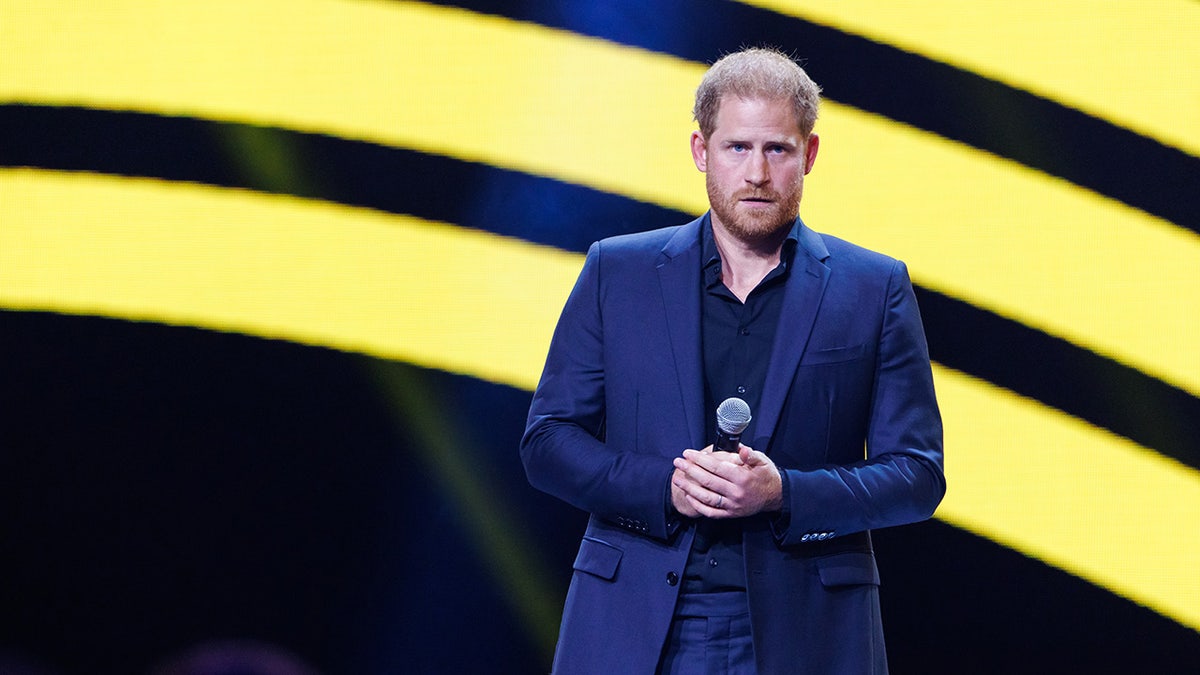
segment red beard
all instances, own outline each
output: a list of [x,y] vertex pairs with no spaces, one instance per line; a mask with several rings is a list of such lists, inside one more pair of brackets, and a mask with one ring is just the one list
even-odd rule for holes
[[[791,227],[797,215],[801,196],[801,185],[785,193],[745,190],[732,195],[721,194],[719,187],[707,179],[707,191],[712,209],[719,222],[733,235],[744,242],[758,241],[770,238]],[[769,200],[770,204],[764,204],[762,208],[747,209],[742,200],[755,198]]]

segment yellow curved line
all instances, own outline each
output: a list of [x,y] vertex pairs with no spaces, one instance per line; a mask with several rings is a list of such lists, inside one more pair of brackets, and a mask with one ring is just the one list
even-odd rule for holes
[[[582,263],[582,256],[473,230],[323,202],[189,184],[23,169],[0,170],[0,200],[6,207],[5,227],[0,228],[0,307],[99,315],[234,331],[398,359],[531,390],[535,386],[555,320]],[[946,424],[950,490],[939,517],[1047,561],[1200,631],[1200,539],[1179,536],[1179,527],[1200,522],[1200,473],[1054,411],[939,366],[935,375]]]
[[[418,3],[332,0],[215,0],[203,3],[162,3],[128,0],[49,4],[32,11],[2,0],[5,16],[0,33],[8,55],[0,61],[0,101],[96,106],[265,124],[410,148],[545,175],[692,212],[706,209],[702,177],[688,161],[689,101],[704,66],[528,24]],[[992,156],[830,101],[817,127],[824,142],[803,210],[812,226],[903,258],[912,264],[918,282],[1074,342],[1200,396],[1200,292],[1200,237],[1147,214]],[[1150,71],[1143,76],[1167,87],[1175,77]]]
[[[7,21],[0,22],[0,42],[16,57],[0,59],[0,100],[135,110],[262,124],[412,148],[559,178],[662,203],[680,203],[661,182],[662,175],[694,177],[686,147],[697,65],[535,25],[420,3],[373,0],[212,0],[198,3],[160,3],[153,0],[99,0],[87,3],[52,3],[33,12],[16,0],[0,0]],[[649,154],[672,136],[685,153]]]
[[948,493],[936,517],[1060,568],[1200,631],[1200,539],[1193,535],[1200,520],[1200,472],[1071,417],[948,368],[935,366],[936,387],[945,422]]
[[0,200],[6,211],[0,233],[0,307],[119,317],[273,337],[406,361],[532,389],[548,343],[529,336],[549,336],[556,318],[538,304],[515,302],[537,289],[555,289],[544,301],[561,306],[579,268],[576,255],[478,231],[317,201],[169,182],[21,169],[0,170]]
[[[745,3],[813,21],[957,66],[1072,107],[1196,155],[1200,155],[1200,34],[1200,3],[1188,0],[1150,0],[1131,2],[1080,0],[983,0],[967,3],[945,0],[900,3],[887,0],[740,0]],[[816,54],[803,54],[809,58],[821,58]]]
[[1063,338],[1200,397],[1200,235],[1073,185],[928,133],[845,107],[819,121],[821,151],[805,192],[802,214],[814,227],[907,260],[918,283]]

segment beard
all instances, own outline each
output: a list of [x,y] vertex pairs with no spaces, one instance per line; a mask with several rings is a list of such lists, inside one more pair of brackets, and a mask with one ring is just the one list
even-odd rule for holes
[[[732,193],[724,193],[708,174],[706,184],[710,205],[716,218],[730,234],[745,242],[766,241],[791,228],[797,216],[802,193],[802,182],[797,183],[784,192],[748,189]],[[769,208],[749,210],[743,207],[741,200],[759,198],[772,201]]]

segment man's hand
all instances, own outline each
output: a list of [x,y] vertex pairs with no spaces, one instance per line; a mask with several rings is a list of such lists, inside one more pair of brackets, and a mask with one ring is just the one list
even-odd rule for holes
[[779,511],[782,507],[782,479],[775,465],[767,456],[744,445],[740,445],[738,453],[714,452],[711,445],[703,451],[685,450],[682,456],[674,460],[675,470],[672,477],[672,503],[677,511],[686,517],[729,518],[745,517],[766,511]]

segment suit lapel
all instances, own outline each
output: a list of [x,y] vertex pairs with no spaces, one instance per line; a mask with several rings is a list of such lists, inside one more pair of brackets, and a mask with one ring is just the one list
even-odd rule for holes
[[697,449],[704,447],[705,438],[703,401],[704,389],[701,343],[701,319],[700,278],[701,264],[700,227],[707,226],[707,217],[702,217],[681,227],[662,250],[657,265],[664,310],[680,393],[691,438],[691,447]]
[[755,449],[767,450],[802,356],[806,348],[829,277],[829,269],[823,262],[829,254],[819,235],[802,224],[798,244],[786,284],[783,305],[770,359],[759,410],[756,414],[756,444],[762,438],[768,438],[767,443]]

